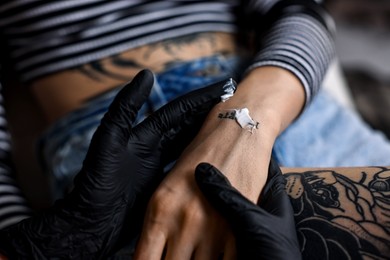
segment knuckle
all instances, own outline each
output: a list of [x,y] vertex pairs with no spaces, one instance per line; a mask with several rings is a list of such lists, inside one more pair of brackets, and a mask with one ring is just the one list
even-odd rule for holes
[[207,216],[201,206],[197,201],[195,201],[193,202],[188,204],[183,210],[183,217],[185,221],[186,222],[191,224],[191,225],[195,223],[201,223],[206,221],[207,220]]
[[164,217],[165,217],[171,213],[173,209],[175,204],[175,200],[172,196],[171,192],[166,190],[167,189],[158,189],[153,195],[149,203],[148,209],[149,213],[157,218]]

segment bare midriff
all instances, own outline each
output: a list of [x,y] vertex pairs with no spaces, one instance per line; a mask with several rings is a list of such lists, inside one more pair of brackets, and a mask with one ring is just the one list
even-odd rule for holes
[[32,82],[32,92],[43,111],[49,123],[78,108],[86,101],[110,89],[117,87],[130,80],[142,69],[147,68],[157,73],[165,69],[175,62],[188,61],[217,54],[229,55],[237,52],[236,40],[233,35],[225,33],[202,33],[197,35],[187,36],[156,43],[146,45],[126,51],[113,57],[108,57],[101,60],[78,67],[44,76]]

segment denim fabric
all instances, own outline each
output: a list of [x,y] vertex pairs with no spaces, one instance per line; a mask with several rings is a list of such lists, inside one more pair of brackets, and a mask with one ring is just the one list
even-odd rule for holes
[[[71,188],[73,178],[82,167],[82,163],[88,149],[91,138],[101,119],[115,96],[121,87],[119,87],[103,94],[87,103],[81,108],[60,119],[43,134],[39,143],[39,150],[42,166],[50,179],[53,199],[57,199],[63,196],[64,193]],[[242,71],[236,71],[237,68],[245,68],[239,64],[243,61],[236,57],[227,58],[223,56],[218,55],[213,57],[202,58],[191,62],[179,63],[172,65],[170,69],[155,75],[155,81],[149,98],[139,112],[136,123],[140,122],[150,113],[156,110],[169,101],[180,95],[230,77],[235,77]]]
[[[379,165],[390,165],[390,145],[383,135],[370,129],[355,113],[342,107],[324,91],[320,91],[312,103],[303,113],[277,140],[274,148],[273,155],[282,166],[330,166]],[[101,119],[119,88],[117,88],[98,97],[91,101],[82,108],[61,119],[46,132],[42,138],[40,145],[43,164],[52,181],[53,195],[55,199],[61,197],[66,189],[70,187],[73,177],[80,169],[92,136]],[[185,63],[177,64],[164,72],[157,74],[150,98],[140,111],[137,122],[142,121],[148,114],[174,98],[187,92],[229,77],[235,77],[242,72],[245,62],[236,57],[226,58],[219,56],[213,56]]]
[[275,158],[281,165],[291,167],[326,167],[349,166],[369,166],[390,165],[390,145],[389,141],[380,131],[376,131],[370,128],[360,117],[357,113],[341,105],[328,93],[324,90],[321,90],[304,112],[286,131],[279,136],[274,146],[273,154]]

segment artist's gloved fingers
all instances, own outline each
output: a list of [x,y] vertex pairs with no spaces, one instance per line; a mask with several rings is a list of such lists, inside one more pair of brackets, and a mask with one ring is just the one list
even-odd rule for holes
[[151,117],[155,124],[159,124],[163,132],[166,131],[184,120],[189,119],[188,113],[196,114],[199,111],[205,111],[209,112],[223,97],[233,94],[236,88],[236,84],[232,78],[227,80],[221,81],[200,89],[195,90],[175,99],[160,109],[153,115]]
[[256,205],[247,199],[231,185],[225,176],[217,169],[211,165],[206,163],[202,163],[197,166],[195,174],[195,178],[200,189],[210,203],[228,222],[232,228],[235,235],[237,247],[237,255],[240,260],[262,259],[263,253],[263,241],[264,237],[271,235],[266,233],[264,226],[269,225],[266,213]]
[[[152,72],[147,70],[143,70],[137,74],[131,82],[125,85],[121,91],[117,95],[104,116],[99,127],[95,133],[84,165],[89,163],[94,166],[105,165],[107,160],[111,164],[110,160],[115,159],[115,154],[117,153],[127,146],[128,139],[130,134],[131,126],[137,115],[138,111],[147,99],[150,93],[154,80]],[[109,153],[113,153],[111,157]],[[119,147],[123,148],[118,150]]]
[[259,206],[271,214],[278,217],[283,218],[285,217],[291,219],[291,212],[292,210],[290,201],[286,192],[285,191],[285,180],[279,167],[275,161],[271,160],[269,167],[268,176],[267,182],[263,188],[260,198]]
[[[268,222],[265,223],[273,227],[270,231],[272,232],[267,241],[270,242],[269,247],[270,248],[274,247],[276,249],[266,251],[267,259],[301,259],[300,249],[296,232],[293,210],[290,200],[285,190],[285,180],[277,163],[272,158],[269,166],[268,177],[266,184],[263,188],[259,205],[268,215]],[[268,235],[271,232],[265,231]],[[261,236],[266,238],[266,235]]]
[[135,132],[145,130],[157,131],[163,133],[180,124],[185,120],[190,118],[189,114],[194,114],[206,111],[210,111],[213,106],[220,102],[222,97],[230,93],[233,94],[236,88],[236,84],[232,79],[228,79],[188,93],[170,102],[162,107],[150,116],[135,129]]
[[131,164],[137,169],[145,169],[137,171],[137,176],[132,178],[131,189],[133,194],[142,194],[143,199],[147,199],[161,181],[164,176],[163,174],[157,174],[163,172],[163,168],[169,163],[178,158],[181,153],[194,138],[210,110],[223,98],[224,99],[233,95],[236,87],[236,83],[231,78],[211,85],[207,87],[190,92],[168,103],[152,114],[139,124],[133,128],[129,142],[128,149],[130,154],[137,155],[135,160]]
[[127,188],[130,177],[129,171],[135,170],[129,167],[123,167],[126,162],[127,146],[131,131],[131,125],[135,118],[139,109],[146,100],[153,85],[153,74],[149,71],[141,71],[133,80],[122,89],[114,100],[94,135],[82,169],[75,179],[75,188],[66,198],[57,202],[55,206],[39,215],[27,219],[4,230],[0,231],[0,248],[12,259],[44,259],[48,258],[65,259],[78,259],[82,258],[93,259],[105,258],[106,254],[112,250],[118,240],[127,208]]
[[[164,152],[163,156],[167,156],[171,158],[178,156],[181,152],[194,137],[198,131],[210,110],[218,103],[222,100],[228,99],[234,92],[236,88],[236,82],[232,79],[228,79],[188,93],[170,102],[151,115],[134,129],[133,133],[146,142],[155,142],[164,139],[163,148]],[[165,159],[169,161],[171,159]]]
[[218,169],[207,163],[200,163],[196,169],[195,177],[199,187],[211,204],[221,211],[222,215],[226,216],[229,220],[230,217],[233,225],[235,220],[252,220],[246,216],[246,211],[256,214],[257,218],[262,217],[275,217],[292,219],[292,208],[287,194],[284,189],[284,183],[285,181],[278,166],[273,162],[270,166],[269,173],[270,177],[263,189],[261,196],[261,201],[258,206],[254,204],[243,196],[239,191],[232,187],[228,180]]
[[130,169],[122,169],[126,160],[126,153],[132,127],[132,124],[136,117],[138,111],[147,99],[153,84],[154,78],[152,72],[147,70],[143,70],[136,75],[134,79],[119,92],[107,111],[93,137],[83,165],[83,169],[76,177],[74,181],[74,194],[86,204],[90,204],[91,207],[106,203],[111,199],[117,197],[119,192],[122,192],[128,184],[128,177]]
[[243,196],[239,191],[232,187],[226,177],[217,169],[211,165],[206,163],[202,163],[197,166],[195,176],[198,186],[207,199],[221,214],[230,224],[236,237],[238,253],[238,259],[300,259],[301,257],[293,219],[293,212],[290,204],[285,204],[285,197],[278,195],[281,199],[273,202],[273,191],[280,191],[273,186],[269,187],[266,196],[270,197],[267,203],[274,204],[270,209],[274,212],[282,214],[282,218],[267,211],[254,204]]
[[107,112],[102,121],[104,123],[108,124],[109,130],[112,130],[112,127],[118,127],[121,129],[129,129],[129,128],[135,119],[138,111],[147,99],[150,93],[154,81],[154,77],[152,72],[148,70],[142,70],[134,77],[132,81],[127,83],[117,95],[110,106]]
[[195,179],[201,191],[214,208],[218,210],[224,218],[226,218],[229,223],[232,227],[234,231],[242,231],[257,225],[257,221],[259,216],[263,215],[262,210],[256,205],[243,196],[239,191],[232,186],[227,178],[215,167],[207,163],[201,163],[196,167],[195,174]]

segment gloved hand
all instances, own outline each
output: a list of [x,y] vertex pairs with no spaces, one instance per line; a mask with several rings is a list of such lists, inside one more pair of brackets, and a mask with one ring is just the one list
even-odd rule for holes
[[94,135],[82,168],[74,180],[74,188],[69,195],[44,212],[0,231],[0,252],[12,259],[45,259],[49,258],[68,259],[76,259],[80,258],[95,259],[105,258],[117,247],[126,221],[126,231],[140,227],[141,223],[132,221],[137,205],[148,198],[147,191],[153,188],[162,177],[163,166],[175,158],[192,138],[200,124],[210,110],[232,86],[223,82],[211,86],[188,94],[165,106],[138,126],[131,128],[138,111],[147,98],[153,83],[153,74],[148,71],[142,71],[132,81],[120,91],[102,120]]
[[241,193],[232,186],[228,180],[218,169],[207,163],[202,163],[197,166],[195,176],[198,185],[205,197],[220,213],[224,217],[232,227],[236,240],[238,259],[250,260],[251,259],[267,259],[271,260],[282,259],[286,259],[290,260],[301,259],[301,255],[296,233],[292,207],[287,194],[284,189],[284,179],[280,170],[276,163],[271,160],[267,182],[262,191],[260,204],[256,205],[241,195]]

